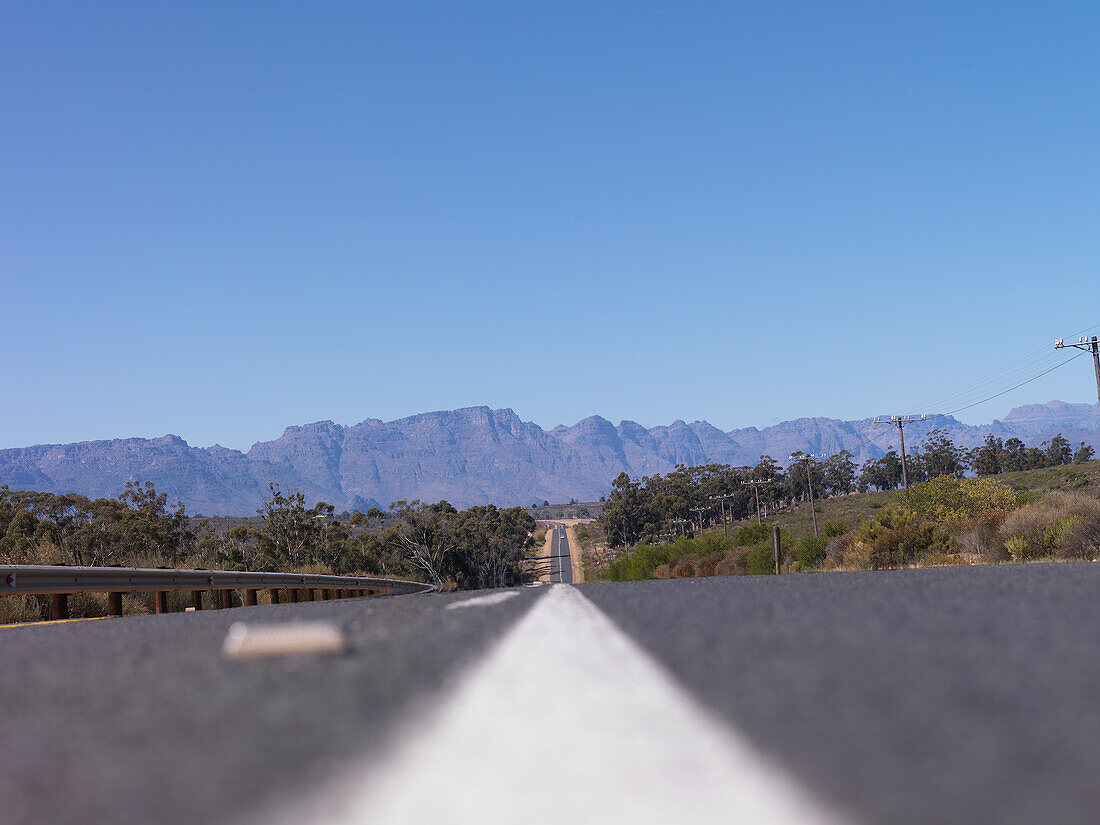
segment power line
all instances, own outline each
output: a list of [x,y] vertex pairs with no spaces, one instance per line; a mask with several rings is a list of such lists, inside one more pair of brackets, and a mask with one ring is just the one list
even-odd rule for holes
[[[974,380],[960,385],[954,389],[932,397],[905,409],[906,414],[912,414],[921,409],[956,407],[956,412],[992,399],[1045,374],[1050,371],[1052,360],[1059,357],[1045,345],[1016,359],[1001,367]],[[1100,329],[1100,324],[1096,324],[1067,336],[1072,337]],[[1061,365],[1065,361],[1059,361],[1055,366]],[[1025,376],[1029,381],[1021,381]]]
[[1030,378],[1002,391],[962,407],[950,411],[944,415],[951,415],[978,405],[1003,395],[1038,379],[1074,360],[1084,353],[1079,353]]

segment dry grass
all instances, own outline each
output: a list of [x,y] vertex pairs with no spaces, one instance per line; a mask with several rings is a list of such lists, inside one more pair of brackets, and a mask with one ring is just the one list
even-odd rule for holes
[[1067,559],[1094,559],[1100,547],[1100,500],[1086,493],[1055,491],[1008,514],[997,534],[1011,560],[1024,561],[1047,557]]

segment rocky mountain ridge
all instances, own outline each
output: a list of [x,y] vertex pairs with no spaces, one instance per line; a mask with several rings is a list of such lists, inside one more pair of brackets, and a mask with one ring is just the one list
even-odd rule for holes
[[[215,445],[207,448],[193,447],[174,434],[152,439],[131,438],[0,450],[0,485],[53,492],[75,492],[94,497],[116,495],[129,480],[153,481],[159,489],[185,502],[189,512],[210,515],[254,513],[271,482],[286,490],[301,489],[310,501],[325,500],[341,510],[385,506],[396,499],[447,500],[460,507],[491,502],[503,506],[541,501],[593,500],[606,493],[613,478],[624,471],[634,477],[666,472],[678,464],[754,464],[765,453],[782,462],[795,450],[828,455],[847,448],[860,461],[880,456],[897,442],[897,429],[868,420],[850,421],[807,417],[759,429],[754,427],[724,431],[702,420],[648,428],[628,420],[616,425],[597,415],[547,431],[506,409],[473,408],[425,413],[389,422],[371,418],[349,427],[326,421],[290,427],[276,440],[256,443],[247,453]],[[1002,420],[974,427],[943,416],[907,428],[907,445],[918,445],[932,428],[942,428],[961,446],[975,446],[989,434],[1005,439],[1015,437],[1036,445],[1060,432],[1074,444],[1083,440],[1100,448],[1100,407],[1056,401],[1015,408]]]

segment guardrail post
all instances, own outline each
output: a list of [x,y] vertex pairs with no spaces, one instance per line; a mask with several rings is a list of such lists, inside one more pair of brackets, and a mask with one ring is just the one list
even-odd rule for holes
[[271,604],[276,605],[280,604],[280,592],[278,588],[271,588],[270,594],[271,596]]
[[221,592],[221,608],[232,608],[233,605],[232,600],[233,591],[229,589],[223,589]]
[[289,588],[289,601],[292,603],[299,603],[299,594],[297,588]]
[[107,610],[108,616],[122,616],[122,592],[113,591],[107,593]]
[[167,591],[156,591],[155,598],[155,613],[160,614],[169,612],[167,598],[168,594]]
[[307,592],[307,601],[316,601],[316,593],[314,588],[308,588],[306,592]]
[[51,620],[64,620],[70,618],[67,601],[67,594],[53,594],[51,598]]
[[192,606],[194,610],[198,611],[202,609],[202,591],[196,590],[192,592]]
[[773,525],[773,557],[776,575],[781,574],[781,564],[782,556],[780,527],[777,525]]
[[246,589],[245,600],[246,606],[256,606],[258,603],[258,594],[257,590],[253,588]]

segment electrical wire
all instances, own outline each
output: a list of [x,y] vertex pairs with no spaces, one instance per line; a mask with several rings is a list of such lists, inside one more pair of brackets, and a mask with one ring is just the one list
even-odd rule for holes
[[1082,351],[1032,377],[1000,392],[967,405],[950,411],[943,415],[952,415],[957,412],[964,410],[1001,396],[1013,390],[1032,382],[1080,357],[1086,353]]

